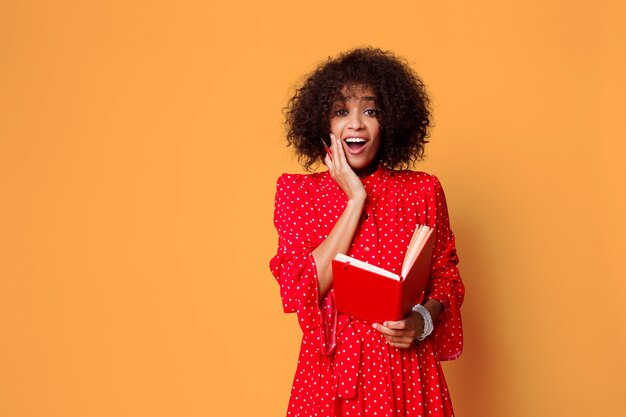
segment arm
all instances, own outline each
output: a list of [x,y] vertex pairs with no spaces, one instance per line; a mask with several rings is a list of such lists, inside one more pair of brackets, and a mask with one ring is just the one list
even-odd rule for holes
[[348,201],[346,207],[326,239],[312,252],[317,267],[319,298],[323,298],[332,284],[332,259],[339,253],[346,253],[350,247],[364,207],[366,198],[366,192],[360,180],[349,165],[346,160],[343,148],[331,134],[331,151],[335,157],[331,159],[327,154],[325,161],[331,176],[347,195]]
[[[434,339],[436,353],[442,360],[457,358],[462,348],[462,334],[460,314],[460,306],[464,297],[464,287],[462,283],[456,266],[458,262],[453,234],[450,228],[447,206],[442,187],[437,178],[433,176],[433,205],[428,209],[435,219],[436,239],[431,270],[431,276],[426,289],[424,306],[429,312],[435,324],[435,329],[430,337]],[[385,337],[391,346],[407,348],[411,345],[414,338],[423,333],[424,327],[424,321],[419,313],[413,312],[406,318],[399,321],[374,325]]]
[[277,254],[270,260],[270,268],[279,285],[283,309],[286,313],[297,312],[299,325],[305,333],[317,332],[322,351],[326,352],[333,347],[333,322],[336,316],[333,299],[324,296],[332,284],[332,259],[339,252],[348,250],[355,233],[365,201],[365,191],[361,182],[347,164],[343,151],[332,138],[334,161],[326,160],[331,175],[348,196],[348,203],[327,238],[320,243],[318,239],[322,232],[316,219],[315,202],[308,193],[306,176],[285,174],[278,179],[274,215],[274,224],[279,235]]
[[433,264],[431,268],[431,278],[428,284],[425,295],[425,300],[436,300],[442,303],[444,308],[443,312],[439,317],[431,337],[434,343],[434,350],[440,360],[449,360],[457,358],[462,353],[463,343],[463,335],[460,308],[463,302],[465,294],[465,288],[460,276],[457,266],[459,259],[457,254],[454,235],[450,228],[449,216],[444,191],[438,179],[433,176],[434,184],[435,214],[437,231],[435,248],[433,256]]

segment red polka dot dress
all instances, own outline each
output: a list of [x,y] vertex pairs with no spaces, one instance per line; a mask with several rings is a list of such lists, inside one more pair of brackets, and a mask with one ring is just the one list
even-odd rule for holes
[[456,359],[461,353],[463,344],[460,309],[464,296],[464,287],[456,266],[458,262],[453,234],[450,229],[446,202],[442,187],[436,177],[422,172],[389,170],[381,166],[372,175],[361,179],[369,196],[348,254],[398,274],[412,233],[419,223],[435,228],[436,236],[431,275],[426,291],[426,298],[440,301],[446,308],[436,323],[434,332],[423,341],[415,341],[411,348],[400,349],[389,346],[383,335],[374,329],[371,323],[338,313],[335,308],[333,288],[318,302],[318,285],[316,267],[312,252],[328,235],[346,206],[347,197],[327,172],[311,174],[283,174],[277,181],[274,221],[279,237],[277,254],[270,260],[270,267],[279,284],[284,311],[297,313],[303,336],[287,414],[292,417],[363,416],[371,417],[428,416],[453,416],[452,406],[439,360]]

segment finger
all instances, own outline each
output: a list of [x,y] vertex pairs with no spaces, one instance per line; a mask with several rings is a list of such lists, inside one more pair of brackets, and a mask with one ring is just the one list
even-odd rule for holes
[[332,133],[330,134],[331,138],[331,143],[333,146],[333,154],[338,156],[336,157],[338,164],[341,164],[345,159],[345,155],[343,152],[343,148],[340,141]]
[[337,141],[334,135],[331,132],[330,136],[331,142],[331,153],[335,156],[332,160],[335,168],[336,168],[340,167],[341,157]]
[[407,321],[405,318],[404,320],[396,321],[385,322],[384,325],[389,328],[392,329],[406,329],[408,328]]
[[326,156],[328,156],[331,163],[326,165],[333,169],[337,169],[337,156],[338,158],[337,152],[338,152],[333,139],[335,137],[331,132],[330,137],[330,144],[329,148],[330,152],[330,155],[326,154]]
[[326,155],[330,157],[331,161],[332,159],[332,152],[330,147],[326,144],[326,140],[322,139],[324,150]]
[[383,325],[376,323],[374,323],[373,326],[376,330],[385,335],[393,336],[397,336],[398,334],[396,330],[393,330],[388,328]]
[[337,152],[336,145],[336,137],[331,132],[330,137],[331,149],[333,152],[333,153]]
[[331,170],[332,160],[328,154],[327,153],[324,159],[324,162],[328,169]]
[[389,345],[393,347],[401,349],[405,349],[411,346],[412,342],[408,343],[404,342],[388,342]]
[[398,339],[412,340],[413,339],[417,336],[416,332],[412,330],[391,330],[395,332],[396,333],[392,336]]
[[385,326],[381,326],[377,329],[383,336],[387,341],[396,342],[407,343],[411,343],[417,336],[416,332],[412,330],[394,330],[383,327]]
[[383,337],[385,338],[387,343],[395,347],[399,347],[406,348],[410,346],[414,342],[415,338],[414,336],[409,336],[405,335],[399,336],[388,335],[383,333]]
[[387,341],[397,343],[405,343],[403,344],[411,343],[414,339],[415,338],[407,335],[390,336],[392,335],[383,335]]

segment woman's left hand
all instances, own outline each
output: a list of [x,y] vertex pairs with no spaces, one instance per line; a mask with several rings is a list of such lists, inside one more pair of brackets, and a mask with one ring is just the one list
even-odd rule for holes
[[382,324],[376,323],[372,324],[374,328],[383,334],[389,345],[398,348],[407,348],[411,346],[416,337],[422,334],[424,330],[424,320],[420,313],[412,311],[411,314],[404,319],[399,321],[385,322]]

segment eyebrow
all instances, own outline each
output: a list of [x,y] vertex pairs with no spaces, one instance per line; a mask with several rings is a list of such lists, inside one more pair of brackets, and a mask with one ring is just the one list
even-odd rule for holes
[[[359,98],[359,99],[363,101],[376,101],[376,98],[373,96],[363,96]],[[355,98],[352,96],[340,96],[342,97],[334,102],[344,102],[352,98]]]

